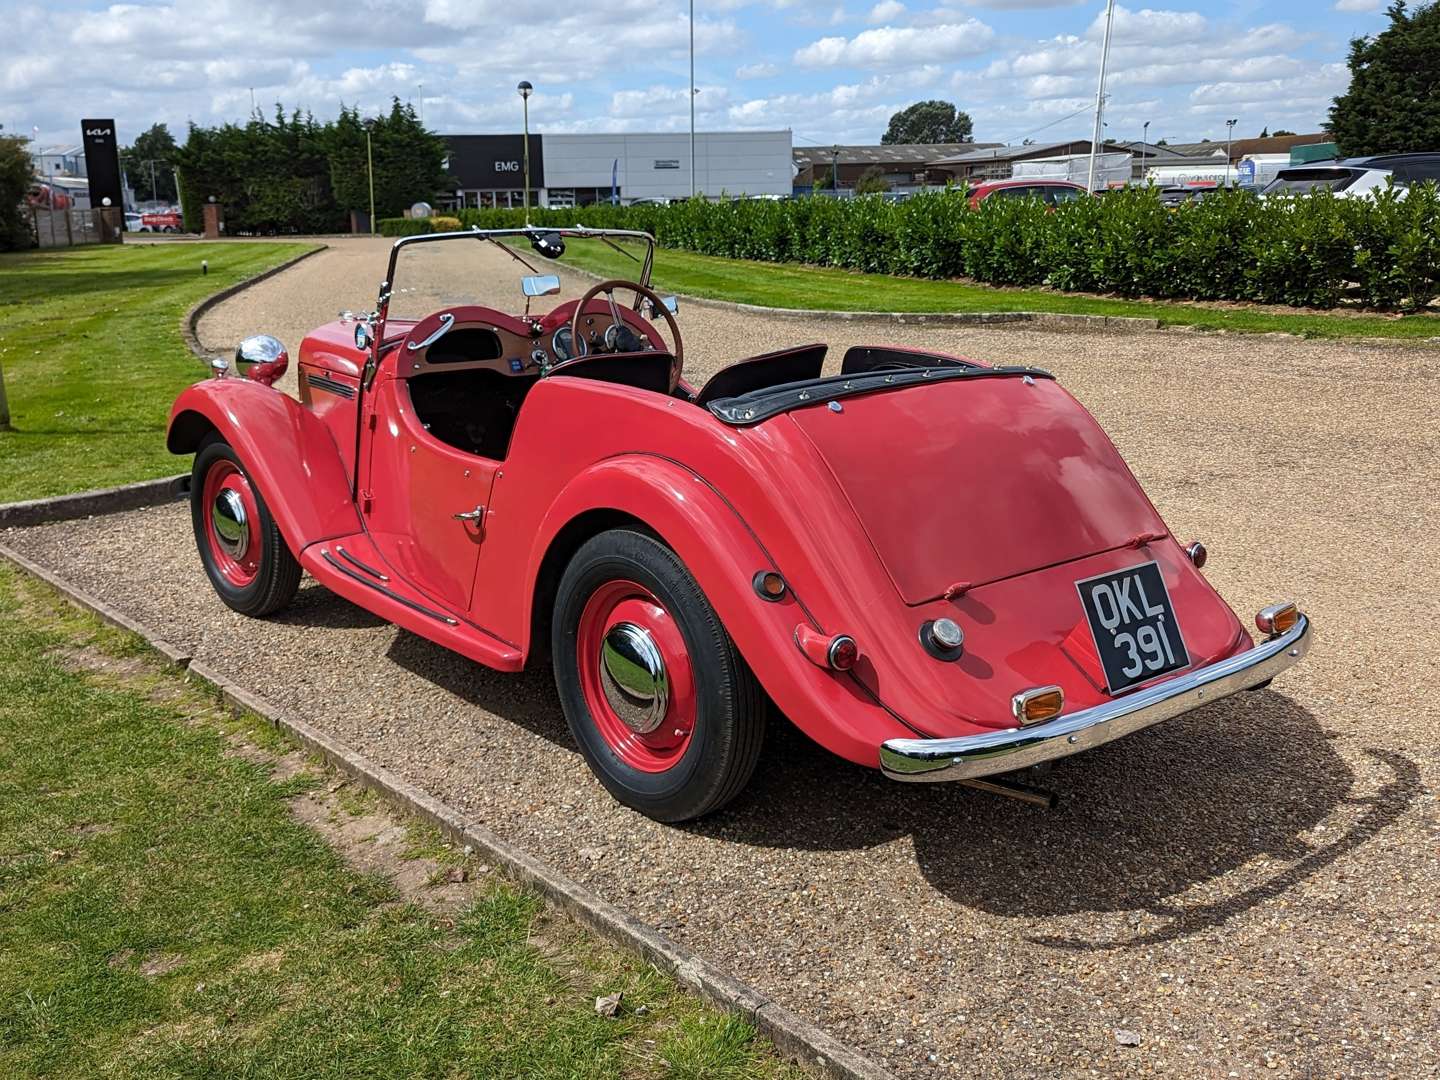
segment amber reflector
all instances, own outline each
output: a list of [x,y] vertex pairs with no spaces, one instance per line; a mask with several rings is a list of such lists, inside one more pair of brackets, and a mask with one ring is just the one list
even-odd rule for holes
[[784,597],[788,587],[783,577],[777,571],[763,571],[756,574],[753,580],[753,584],[756,591],[761,597],[770,600],[778,600]]
[[1063,708],[1064,702],[1063,690],[1057,686],[1048,686],[1028,690],[1014,696],[1012,700],[1012,710],[1017,721],[1022,725],[1030,725],[1047,720],[1059,715]]
[[1298,607],[1292,602],[1267,606],[1257,613],[1255,621],[1258,629],[1267,634],[1276,635],[1286,633],[1296,625],[1299,615]]

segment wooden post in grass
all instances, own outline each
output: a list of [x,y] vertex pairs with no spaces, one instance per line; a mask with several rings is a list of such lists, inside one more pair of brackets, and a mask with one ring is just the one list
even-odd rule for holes
[[3,370],[3,366],[0,366],[0,431],[6,431],[11,430],[10,415],[4,382]]

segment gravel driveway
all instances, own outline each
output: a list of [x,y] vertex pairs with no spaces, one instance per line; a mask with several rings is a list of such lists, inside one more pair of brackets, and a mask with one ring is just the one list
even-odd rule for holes
[[[1440,351],[1159,332],[1110,336],[1011,329],[942,329],[736,315],[690,304],[680,314],[695,371],[780,344],[829,339],[835,358],[855,340],[921,343],[989,360],[1047,366],[1099,417],[1176,533],[1209,544],[1208,576],[1244,616],[1272,599],[1299,598],[1318,628],[1310,659],[1265,691],[1232,699],[1056,766],[1049,781],[1065,801],[1051,814],[954,785],[902,786],[834,759],[777,723],[752,788],[726,812],[685,828],[659,826],[612,803],[572,748],[547,670],[500,676],[386,624],[309,583],[292,609],[262,625],[230,614],[207,586],[181,506],[10,532],[5,541],[158,629],[166,637],[540,856],[904,1075],[1031,1076],[1173,1073],[1186,1076],[1432,1076],[1440,1074],[1440,861],[1440,696],[1436,692],[1440,557],[1433,498],[1440,489],[1440,437],[1433,419]],[[256,329],[277,332],[293,349],[310,325],[373,299],[385,244],[349,240],[219,307],[200,324],[201,339],[219,348]],[[508,307],[519,301],[516,267],[496,254],[494,295]]]

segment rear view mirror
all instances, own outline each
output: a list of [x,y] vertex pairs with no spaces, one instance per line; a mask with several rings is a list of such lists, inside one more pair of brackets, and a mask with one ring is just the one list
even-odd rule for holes
[[557,294],[560,290],[560,278],[555,275],[536,275],[522,277],[522,290],[524,295],[531,298]]
[[565,242],[559,233],[552,232],[533,236],[531,242],[533,249],[540,254],[549,258],[559,258],[565,253]]

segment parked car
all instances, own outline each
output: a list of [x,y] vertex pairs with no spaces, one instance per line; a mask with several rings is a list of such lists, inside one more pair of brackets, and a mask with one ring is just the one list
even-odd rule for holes
[[143,226],[141,214],[133,212],[126,212],[124,215],[124,227],[126,232],[136,232],[145,231]]
[[[683,821],[723,807],[746,786],[763,743],[769,705],[835,754],[903,781],[956,780],[1036,802],[1053,797],[1003,775],[1092,748],[1244,689],[1261,688],[1309,649],[1309,621],[1291,602],[1258,613],[1258,645],[1204,576],[1204,545],[1177,542],[1098,423],[1047,371],[884,345],[850,347],[835,373],[824,374],[827,345],[804,343],[737,360],[700,384],[687,381],[676,305],[648,285],[655,241],[644,232],[511,229],[402,237],[392,246],[374,311],[323,324],[299,345],[298,400],[273,388],[290,359],[278,339],[253,336],[173,404],[168,449],[194,456],[190,484],[193,532],[203,567],[223,603],[251,617],[279,612],[296,594],[303,570],[339,595],[429,640],[503,672],[549,661],[571,733],[592,770],[617,800],[661,821]],[[466,261],[495,243],[524,263],[517,239],[555,257],[574,236],[645,246],[636,281],[599,281],[581,297],[532,314],[533,300],[559,292],[558,277],[522,278],[525,311],[512,314],[461,299],[472,282],[495,269]]]
[[969,189],[970,206],[977,209],[981,202],[991,197],[1014,198],[1039,198],[1051,207],[1080,198],[1090,194],[1085,186],[1070,181],[1034,178],[1021,178],[986,182]]
[[1309,163],[1281,170],[1262,193],[1267,196],[1279,194],[1301,194],[1323,186],[1341,198],[1369,197],[1391,185],[1400,188],[1400,198],[1411,184],[1426,181],[1440,182],[1440,153],[1406,153],[1378,155]]
[[181,216],[178,212],[170,211],[147,213],[141,215],[141,231],[147,231],[169,233],[179,232],[183,226],[183,221]]

